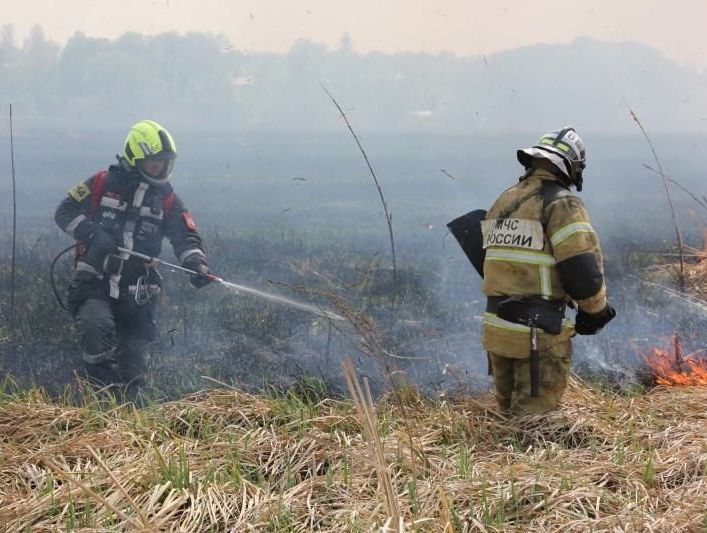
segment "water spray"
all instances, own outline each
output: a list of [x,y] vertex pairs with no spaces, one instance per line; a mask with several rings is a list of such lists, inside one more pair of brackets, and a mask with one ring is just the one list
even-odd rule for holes
[[118,247],[119,251],[143,260],[150,264],[160,264],[164,266],[187,274],[205,277],[212,282],[217,283],[236,292],[249,294],[274,302],[311,313],[331,320],[344,321],[345,318],[335,313],[317,308],[317,307],[274,294],[231,282],[213,274],[204,274],[182,266],[170,263],[161,259],[127,249],[122,247]]

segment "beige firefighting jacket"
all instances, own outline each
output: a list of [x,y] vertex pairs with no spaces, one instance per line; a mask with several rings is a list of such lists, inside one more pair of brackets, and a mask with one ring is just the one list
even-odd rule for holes
[[[589,313],[601,312],[606,305],[606,288],[603,277],[603,263],[599,240],[592,226],[585,206],[578,197],[565,192],[544,206],[543,181],[558,179],[545,169],[536,169],[516,185],[504,191],[489,210],[482,225],[485,251],[483,291],[486,296],[539,296],[551,299],[575,300],[579,308]],[[530,329],[526,326],[502,320],[488,310],[484,315],[482,330],[482,342],[487,351],[506,357],[528,357]],[[562,333],[555,335],[540,332],[539,347],[541,351],[559,342],[566,342],[573,333],[573,323],[565,318]]]

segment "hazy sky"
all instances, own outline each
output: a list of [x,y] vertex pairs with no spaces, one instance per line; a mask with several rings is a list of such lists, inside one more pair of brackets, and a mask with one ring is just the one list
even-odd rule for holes
[[151,34],[167,31],[206,31],[224,34],[235,47],[248,50],[285,51],[300,37],[337,47],[343,33],[349,33],[355,50],[363,52],[374,50],[389,52],[405,50],[436,52],[447,50],[459,54],[485,54],[535,43],[566,43],[581,35],[611,41],[637,41],[653,46],[678,62],[701,69],[707,68],[707,0],[354,0],[0,0],[0,25],[13,24],[18,38],[23,38],[34,24],[42,25],[48,38],[64,43],[76,30],[91,36],[115,37],[127,31]]

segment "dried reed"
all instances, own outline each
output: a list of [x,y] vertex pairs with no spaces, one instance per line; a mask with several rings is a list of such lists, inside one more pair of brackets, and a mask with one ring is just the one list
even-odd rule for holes
[[104,411],[94,404],[73,407],[50,401],[40,392],[0,396],[0,529],[43,531],[71,529],[98,531],[361,531],[377,530],[442,531],[700,531],[707,527],[707,387],[660,387],[640,396],[626,397],[597,391],[573,378],[561,410],[550,415],[501,420],[490,413],[495,401],[491,395],[437,401],[421,399],[404,407],[386,395],[375,403],[349,367],[348,374],[354,402],[325,400],[307,410],[296,400],[250,394],[226,387],[140,410],[123,406]]

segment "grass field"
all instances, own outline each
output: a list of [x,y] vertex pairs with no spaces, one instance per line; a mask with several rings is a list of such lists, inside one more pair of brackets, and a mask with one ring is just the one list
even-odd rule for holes
[[702,531],[707,529],[707,387],[660,387],[639,395],[625,396],[598,390],[574,378],[561,411],[549,416],[507,420],[494,411],[495,403],[490,395],[455,398],[422,399],[412,388],[399,388],[372,405],[327,399],[313,386],[298,393],[253,395],[226,387],[139,409],[88,396],[80,407],[47,398],[39,389],[10,392],[8,385],[0,400],[0,531],[367,531],[378,528],[411,531]]

